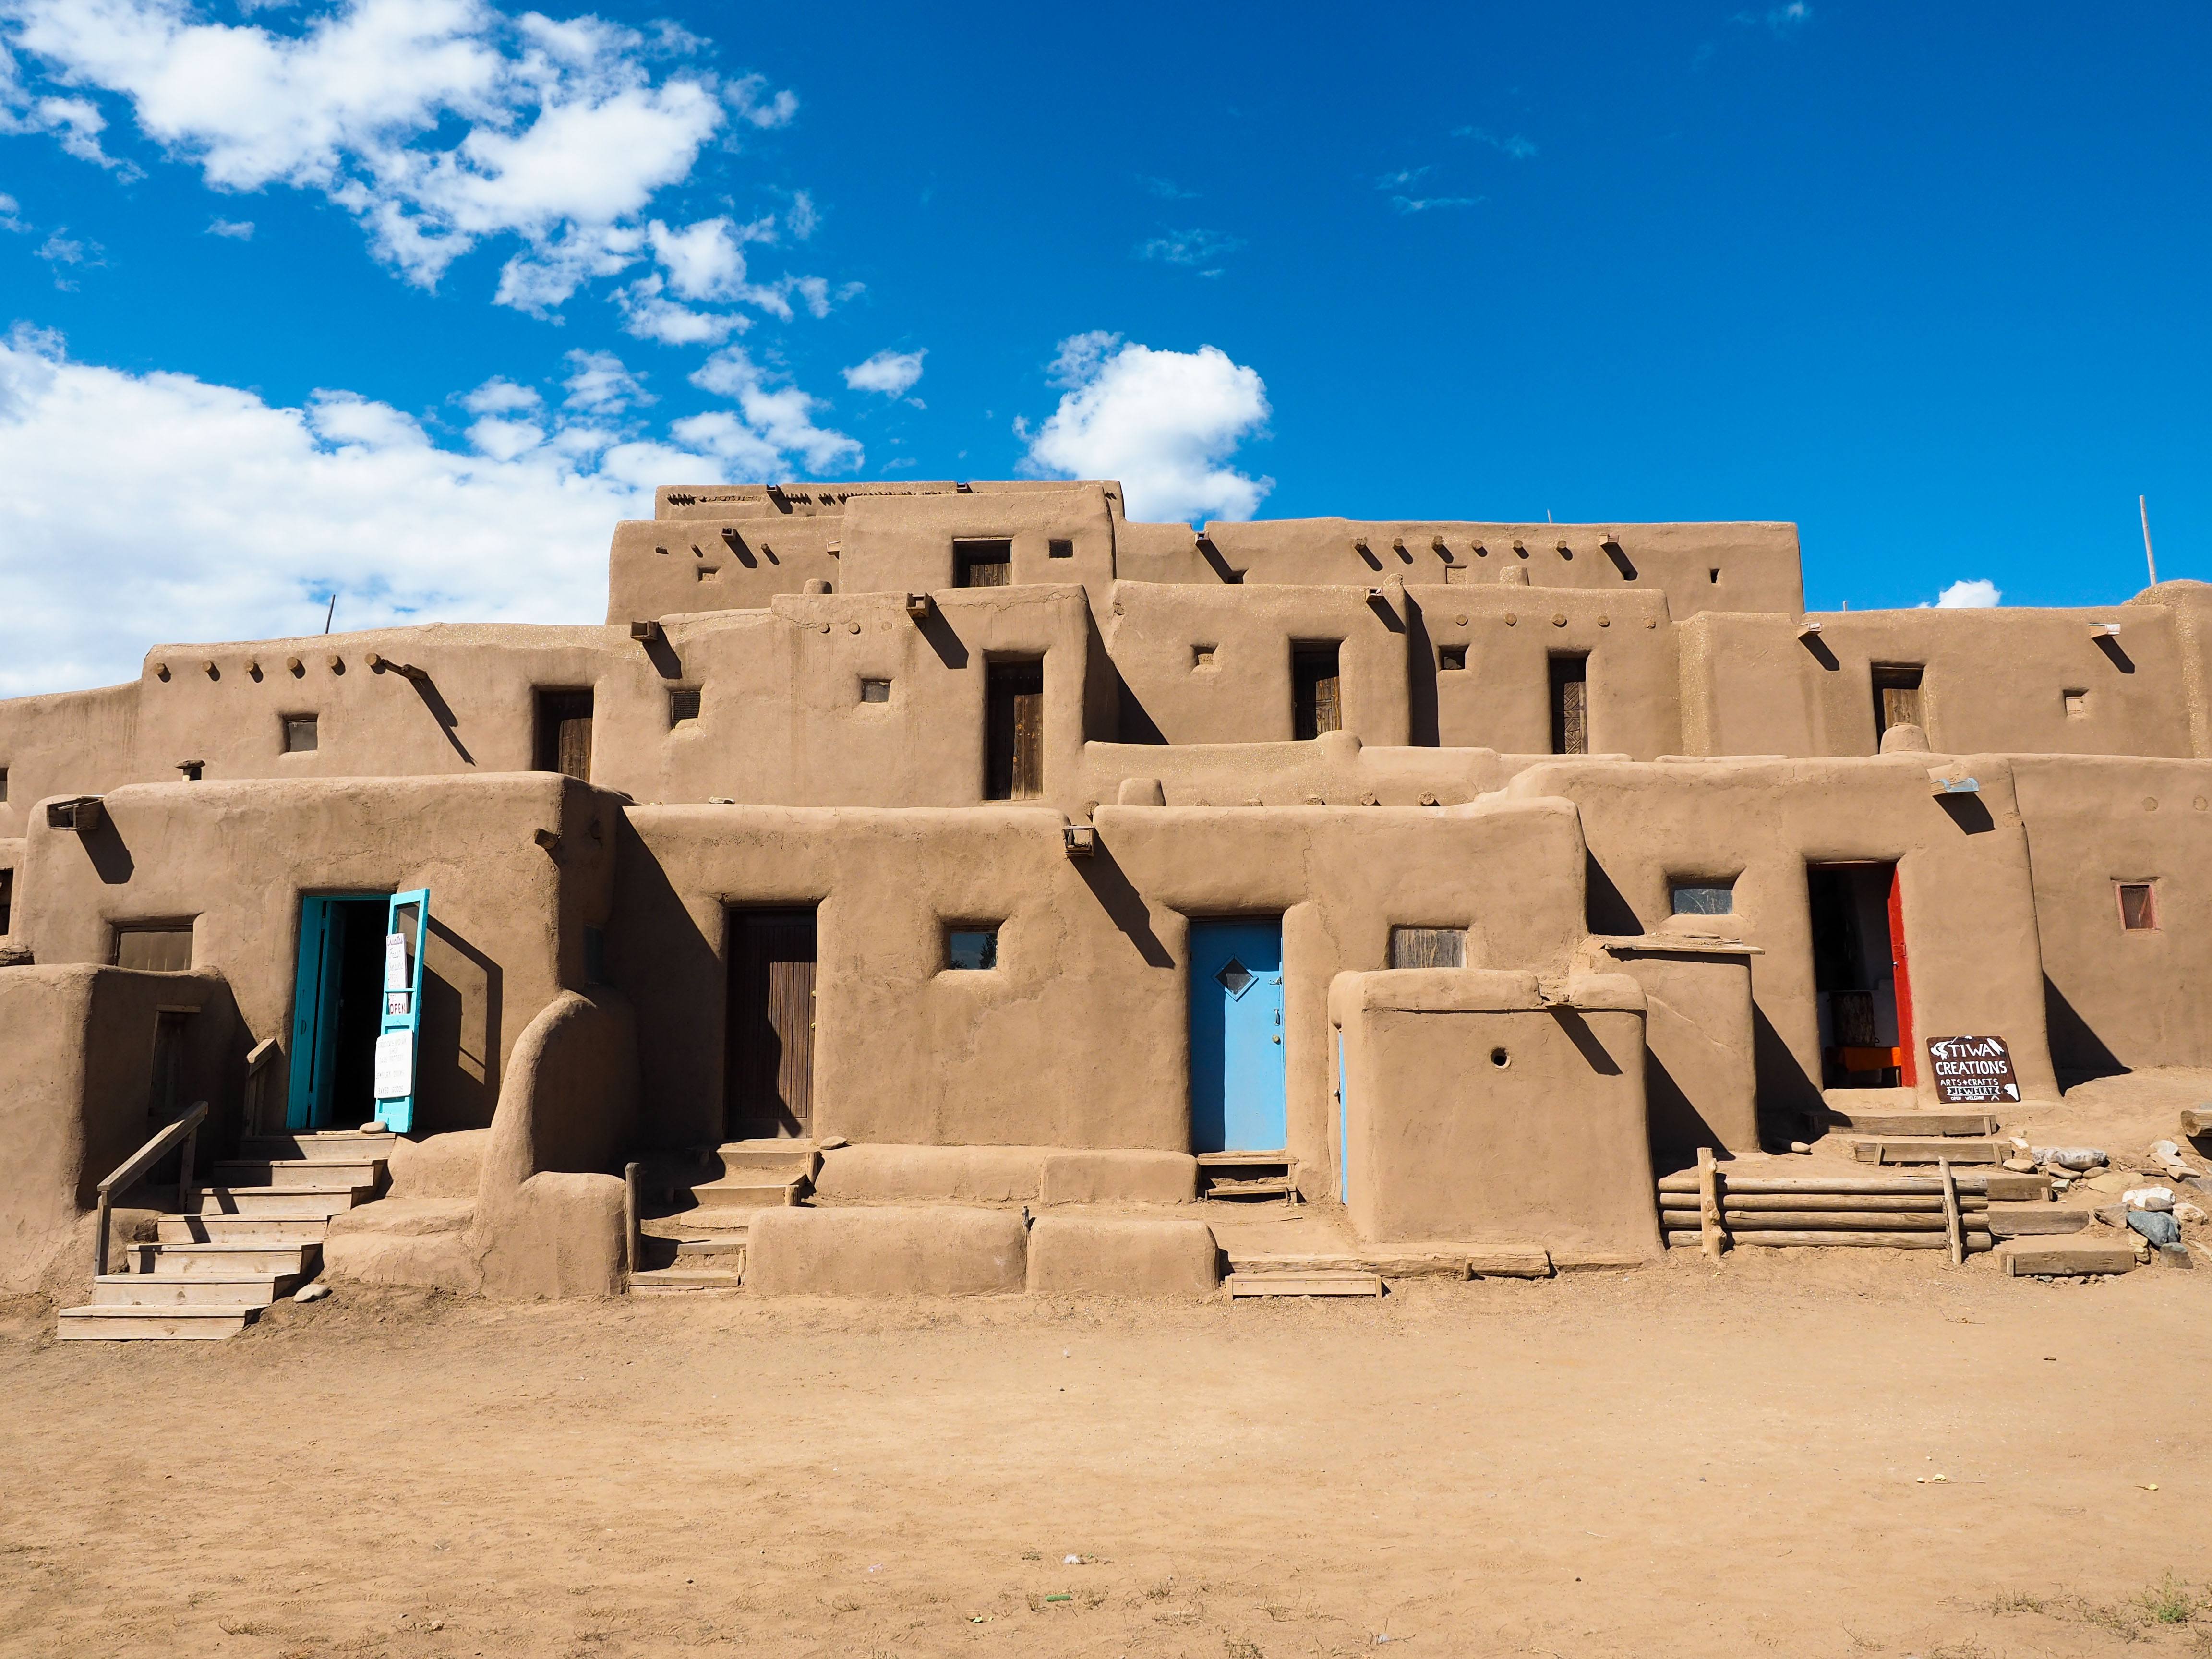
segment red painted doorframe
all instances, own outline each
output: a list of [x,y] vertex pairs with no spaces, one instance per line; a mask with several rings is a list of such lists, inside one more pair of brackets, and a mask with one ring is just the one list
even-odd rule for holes
[[1902,906],[1901,863],[1892,864],[1887,901],[1887,918],[1893,977],[1893,995],[1900,1060],[1899,1074],[1902,1086],[1917,1088],[1917,1066],[1915,1028]]

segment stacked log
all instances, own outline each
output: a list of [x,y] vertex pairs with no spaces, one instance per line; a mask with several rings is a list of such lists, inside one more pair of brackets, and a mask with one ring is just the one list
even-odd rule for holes
[[[1735,1246],[1952,1249],[1955,1255],[1994,1248],[1988,1216],[1990,1176],[1954,1171],[1948,1174],[1954,1211],[1948,1208],[1945,1176],[1756,1177],[1735,1178],[1721,1172],[1712,1184],[1717,1192],[1721,1231]],[[1700,1172],[1686,1171],[1662,1178],[1658,1184],[1660,1215],[1667,1243],[1672,1248],[1697,1248],[1702,1243]]]

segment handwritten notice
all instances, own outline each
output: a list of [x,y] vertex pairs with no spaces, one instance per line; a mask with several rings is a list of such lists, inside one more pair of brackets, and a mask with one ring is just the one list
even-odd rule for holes
[[374,1055],[374,1095],[379,1101],[404,1098],[412,1094],[414,1060],[414,1033],[403,1030],[388,1032],[377,1038]]
[[2021,1097],[2011,1056],[2003,1038],[1969,1036],[1929,1040],[1927,1048],[1939,1099],[1944,1104],[1982,1104],[2019,1102]]
[[405,935],[398,932],[392,932],[386,934],[385,978],[386,991],[404,991],[411,989],[407,957]]

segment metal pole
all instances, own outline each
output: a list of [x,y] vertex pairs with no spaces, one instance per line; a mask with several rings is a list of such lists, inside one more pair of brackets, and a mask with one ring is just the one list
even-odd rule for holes
[[2139,495],[2139,507],[2150,584],[2154,586],[2158,581],[2151,537],[2148,524],[2147,497]]

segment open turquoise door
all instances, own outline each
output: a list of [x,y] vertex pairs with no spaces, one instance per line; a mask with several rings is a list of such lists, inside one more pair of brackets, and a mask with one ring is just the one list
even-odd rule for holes
[[312,895],[302,899],[290,1056],[291,1066],[286,1117],[286,1127],[295,1132],[312,1129],[327,1119],[333,1044],[328,1005],[335,1004],[337,975],[329,900]]
[[382,1014],[374,1055],[374,1120],[397,1133],[410,1131],[415,1105],[416,1055],[422,976],[422,945],[428,929],[428,890],[416,890],[392,894],[388,903],[384,965]]

